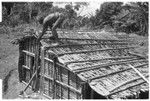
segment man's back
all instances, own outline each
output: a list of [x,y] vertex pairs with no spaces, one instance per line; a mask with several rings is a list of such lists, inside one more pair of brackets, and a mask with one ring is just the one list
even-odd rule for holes
[[56,12],[56,13],[49,14],[49,15],[44,18],[43,24],[47,24],[50,25],[54,23],[59,19],[63,19],[62,20],[64,19],[64,15],[61,13]]

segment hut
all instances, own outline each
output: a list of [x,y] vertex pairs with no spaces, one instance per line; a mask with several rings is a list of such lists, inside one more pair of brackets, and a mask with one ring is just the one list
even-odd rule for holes
[[[36,65],[40,68],[36,76],[36,80],[35,78],[30,85],[33,90],[38,91],[42,95],[48,98],[53,99],[127,99],[129,98],[134,99],[139,98],[143,98],[147,99],[149,90],[148,71],[148,60],[144,58],[131,53],[130,50],[136,47],[131,46],[130,47],[126,41],[117,39],[115,36],[104,33],[96,32],[71,31],[61,31],[57,34],[59,34],[59,45],[55,46],[51,45],[50,41],[46,35],[42,38],[40,45],[36,43],[36,37],[33,35],[27,36],[22,38],[19,43],[19,51],[20,53],[18,66],[20,82],[28,83],[37,68]],[[36,50],[39,46],[39,53],[38,64],[35,64]]]

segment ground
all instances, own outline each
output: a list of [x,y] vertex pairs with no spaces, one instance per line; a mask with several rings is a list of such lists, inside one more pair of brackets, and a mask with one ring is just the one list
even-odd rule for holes
[[[18,98],[18,96],[21,90],[23,90],[25,86],[23,84],[19,83],[18,77],[18,73],[17,68],[19,52],[18,49],[18,45],[14,45],[10,42],[17,36],[21,34],[20,33],[25,29],[21,29],[25,26],[23,26],[18,28],[13,29],[5,28],[8,30],[3,30],[2,26],[1,28],[0,26],[0,78],[3,79],[3,98],[6,99],[13,99]],[[142,41],[137,44],[139,44],[139,48],[136,49],[137,52],[141,54],[146,55],[148,54],[148,38],[145,37]],[[140,36],[139,38],[141,38]]]

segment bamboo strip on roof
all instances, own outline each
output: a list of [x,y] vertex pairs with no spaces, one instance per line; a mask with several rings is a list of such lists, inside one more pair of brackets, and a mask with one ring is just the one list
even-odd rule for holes
[[[111,62],[107,64],[108,63],[104,64],[99,64],[101,65],[97,64],[99,65],[87,66],[86,68],[86,66],[83,68],[73,69],[74,72],[77,73],[88,71],[94,69],[96,69],[102,67],[114,65],[121,64],[119,65],[124,64],[131,63],[143,61],[143,62],[147,62],[147,60],[139,60],[136,58],[134,59],[132,59],[120,61]],[[68,67],[69,67],[69,66],[68,65]],[[70,66],[70,68],[71,68],[71,67]]]
[[118,85],[110,90],[110,92],[112,92],[122,86],[127,84],[131,82],[133,82],[137,80],[142,79],[142,77],[136,77],[138,78],[134,78],[130,80],[128,80]]
[[131,88],[134,87],[138,86],[147,82],[143,81],[141,82],[137,83],[139,82],[134,82],[134,84],[132,84],[132,85],[125,88],[123,88],[120,90],[110,93],[109,96],[113,95],[113,94],[121,92]]
[[91,62],[92,60],[92,62],[96,61],[105,60],[116,60],[123,59],[127,59],[136,58],[133,56],[126,56],[122,57],[115,57],[101,58],[96,59],[98,58],[94,59],[92,59],[80,60],[81,61],[78,60],[66,62],[62,62],[62,60],[59,60],[60,62],[67,65],[73,63],[87,62],[90,61]]
[[150,82],[139,72],[136,68],[131,65],[128,66],[131,67],[133,69],[134,69],[135,72],[139,74],[138,75],[142,77],[148,84]]
[[[96,75],[93,77],[88,78],[89,81],[94,80],[94,79],[99,79],[100,78],[106,77],[107,76],[115,74],[133,69],[127,66],[125,66],[123,67],[123,65],[122,66],[120,65],[120,66],[118,66],[117,67],[114,65],[114,67],[112,68],[112,65],[111,68],[110,68],[111,70],[108,70],[106,69],[105,71],[107,71],[108,73],[105,74],[105,73],[99,73],[100,75]],[[138,68],[147,64],[142,64],[133,68]],[[77,74],[81,76],[82,75],[84,77],[84,73],[86,73],[86,72],[83,72],[83,73]],[[92,73],[92,71],[88,71],[88,73],[91,72],[90,74],[92,75],[94,75],[95,73]],[[98,71],[99,70],[99,72],[102,67],[96,70],[96,69],[94,71]],[[108,68],[108,67],[103,67],[103,68]],[[122,69],[121,67],[123,67]],[[110,73],[108,71],[110,71]],[[118,67],[120,67],[118,68]],[[110,66],[109,66],[110,67]]]
[[127,49],[136,48],[134,47],[123,47],[119,48],[109,48],[99,49],[95,50],[97,49],[93,50],[85,50],[79,51],[75,52],[77,51],[73,52],[75,51],[70,52],[66,52],[66,53],[64,52],[65,53],[61,53],[57,54],[60,56],[60,55],[73,54],[77,54],[88,53],[100,51],[104,51],[115,50]]
[[113,44],[118,45],[126,45],[127,43],[128,42],[124,42],[118,43],[119,42],[115,43],[111,42],[112,43],[88,43],[82,44],[84,43],[76,44],[62,44],[58,46],[49,46],[49,48],[53,48],[64,47],[70,47],[79,46],[92,45],[115,45]]

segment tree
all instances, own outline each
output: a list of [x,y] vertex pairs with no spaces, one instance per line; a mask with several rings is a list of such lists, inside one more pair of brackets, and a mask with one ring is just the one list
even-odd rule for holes
[[29,14],[30,20],[34,17],[36,17],[38,14],[39,13],[43,14],[43,12],[49,12],[53,6],[53,2],[31,2],[33,3],[28,2],[27,5],[27,6],[29,10]]
[[82,7],[78,4],[80,3],[76,4],[76,2],[74,6],[72,2],[69,2],[71,3],[67,3],[65,6],[65,10],[69,13],[68,14],[67,20],[66,18],[62,25],[63,28],[73,29],[73,28],[81,26],[78,24],[80,24],[79,21],[80,23],[79,18],[78,16],[77,18],[77,12],[75,11],[80,9],[78,8]]
[[120,30],[121,28],[121,30],[125,29],[125,32],[130,33],[134,32],[140,35],[145,35],[147,34],[148,36],[148,2],[131,2],[129,3],[128,3],[123,6],[122,7],[122,12],[116,16],[114,17],[114,21],[117,21],[122,24],[120,26],[118,29]]
[[[67,28],[72,28],[70,29],[74,28],[78,28],[85,25],[85,21],[87,21],[87,18],[79,16],[77,15],[80,15],[80,14],[85,6],[88,6],[90,4],[87,2],[75,2],[73,4],[72,2],[68,3],[66,6],[65,4],[65,8],[66,10],[70,10],[74,11],[74,14],[71,19],[66,19],[66,20],[63,25],[66,26],[71,26]],[[79,13],[77,14],[77,10],[78,12],[80,8],[81,9]]]
[[128,19],[130,20],[131,19],[136,22],[134,23],[139,27],[140,31],[137,33],[141,35],[141,34],[146,35],[147,34],[148,36],[148,2],[135,2],[137,3],[132,2],[128,4],[123,7],[124,9],[128,9],[130,12],[130,17]]
[[116,15],[120,13],[120,9],[123,3],[121,2],[106,2],[102,4],[101,4],[100,8],[101,9],[96,11],[96,17],[95,15],[96,19],[95,23],[96,21],[96,24],[94,25],[99,26],[109,25],[112,26],[113,25],[112,18],[112,16]]
[[7,12],[7,15],[10,15],[11,11],[11,10],[13,7],[15,3],[11,2],[2,2],[2,6],[6,8]]

